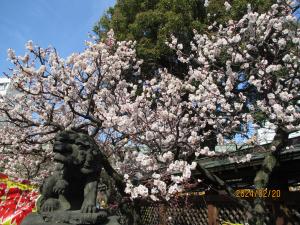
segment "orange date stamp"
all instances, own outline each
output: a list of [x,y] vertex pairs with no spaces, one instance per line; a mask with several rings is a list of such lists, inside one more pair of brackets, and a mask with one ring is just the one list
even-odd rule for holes
[[237,198],[280,198],[281,196],[281,190],[277,189],[270,189],[264,188],[266,189],[237,189],[234,193]]

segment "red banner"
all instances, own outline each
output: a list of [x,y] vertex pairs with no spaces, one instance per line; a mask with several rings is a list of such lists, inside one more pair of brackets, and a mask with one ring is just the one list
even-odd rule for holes
[[12,178],[0,173],[0,225],[19,225],[24,217],[29,213],[35,210],[35,204],[37,199],[39,195],[37,187],[33,185],[29,184],[29,182],[25,180],[21,180],[16,178]]

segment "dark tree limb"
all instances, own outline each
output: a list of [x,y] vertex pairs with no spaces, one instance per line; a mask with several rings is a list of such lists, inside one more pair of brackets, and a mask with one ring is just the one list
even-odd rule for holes
[[252,211],[252,209],[251,204],[247,201],[240,198],[237,198],[234,192],[235,192],[230,186],[226,184],[226,182],[208,170],[199,163],[197,163],[196,170],[200,172],[203,176],[209,180],[211,184],[221,189],[225,190],[228,195],[240,206],[248,211]]
[[[284,130],[280,128],[279,127],[276,134],[274,139],[269,147],[270,152],[265,158],[260,169],[256,174],[254,181],[254,185],[256,189],[261,189],[266,188],[269,182],[270,177],[275,167],[279,160],[280,153],[288,146],[288,139],[289,133]],[[251,221],[251,224],[259,225],[263,225],[265,210],[264,211],[265,205],[265,203],[263,199],[258,197],[254,200],[254,204],[253,215],[254,213],[253,221]]]
[[107,173],[115,182],[115,184],[117,188],[122,196],[126,196],[126,193],[124,192],[125,188],[125,183],[123,177],[123,176],[118,173],[117,172],[111,165],[107,157],[103,154],[102,155],[102,163],[103,167]]

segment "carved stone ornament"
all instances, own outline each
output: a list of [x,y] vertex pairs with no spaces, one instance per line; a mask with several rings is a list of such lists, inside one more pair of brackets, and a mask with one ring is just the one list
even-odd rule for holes
[[53,149],[55,154],[54,159],[57,163],[57,167],[52,175],[46,178],[40,189],[41,195],[37,203],[37,212],[29,214],[22,222],[21,225],[67,225],[71,224],[80,225],[119,225],[117,216],[109,216],[105,210],[100,210],[96,208],[96,201],[99,176],[102,169],[102,156],[98,147],[95,141],[85,133],[70,130],[58,133],[55,138]]

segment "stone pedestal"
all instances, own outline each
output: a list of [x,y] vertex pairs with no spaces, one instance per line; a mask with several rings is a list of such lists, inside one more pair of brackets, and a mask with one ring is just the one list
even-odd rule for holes
[[55,212],[44,213],[38,214],[40,213],[32,213],[27,216],[22,222],[21,225],[121,225],[118,221],[118,217],[116,216],[107,217],[107,213],[105,211],[101,211],[97,213],[82,213],[79,211],[53,211]]

